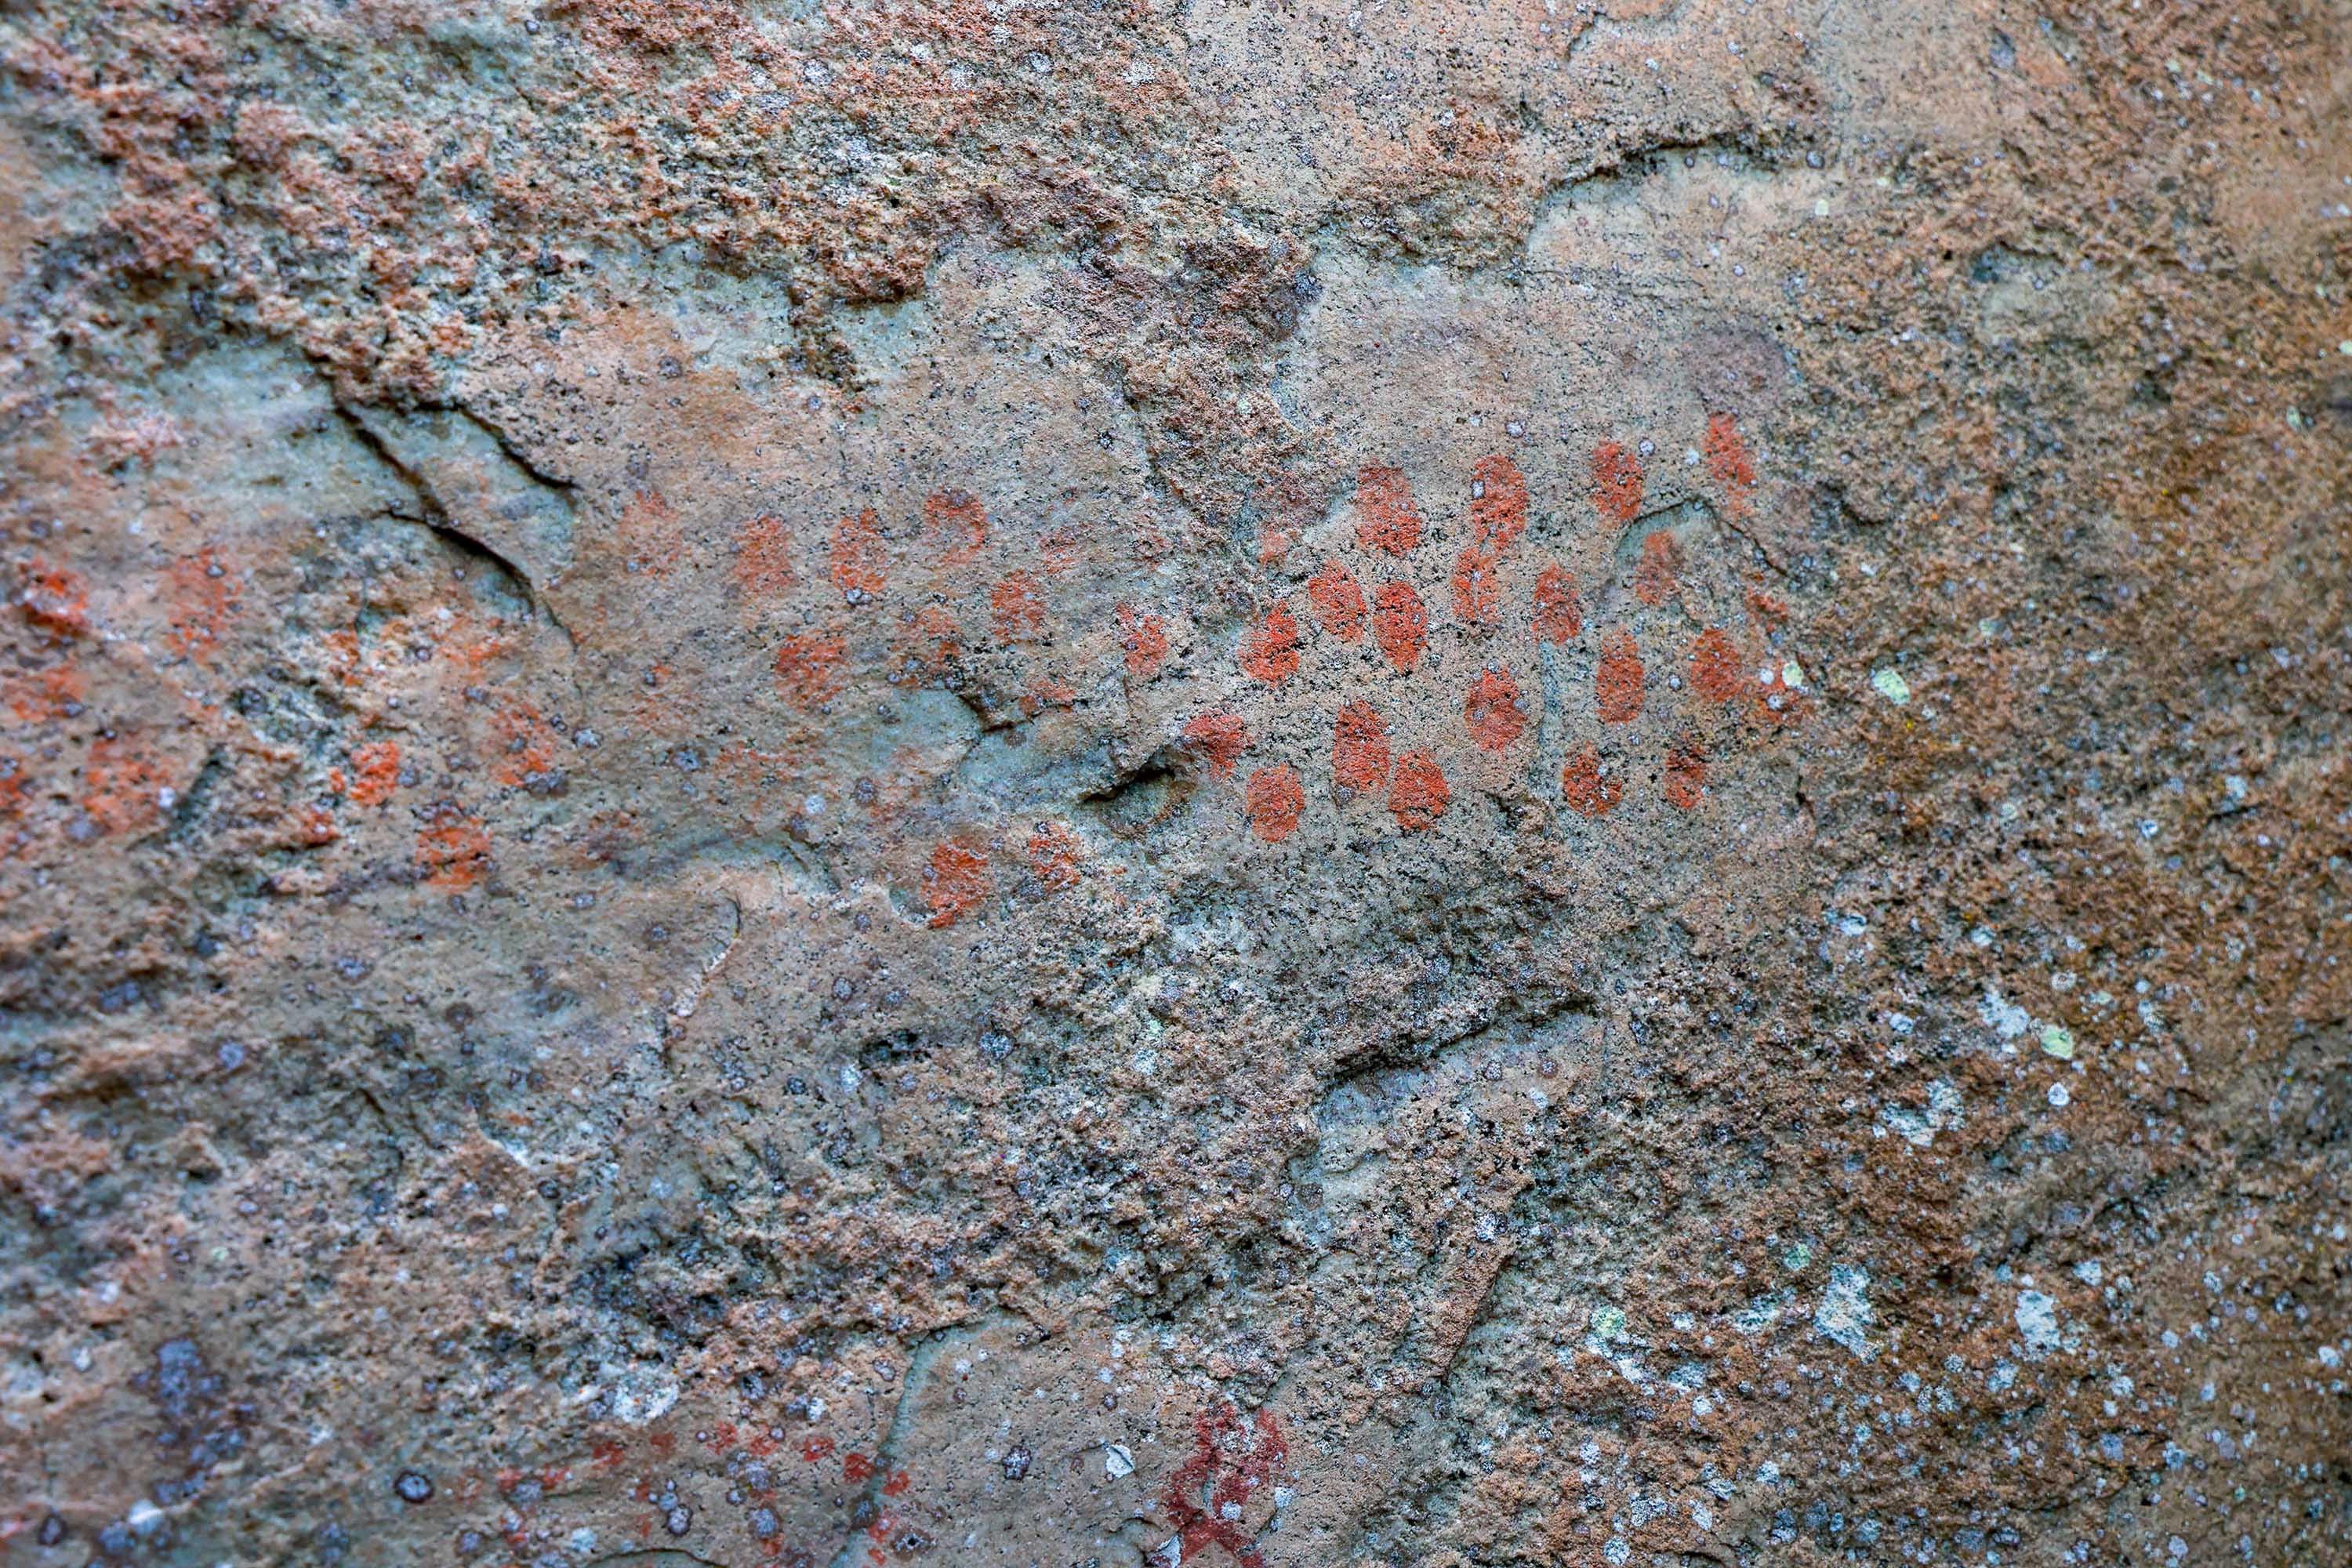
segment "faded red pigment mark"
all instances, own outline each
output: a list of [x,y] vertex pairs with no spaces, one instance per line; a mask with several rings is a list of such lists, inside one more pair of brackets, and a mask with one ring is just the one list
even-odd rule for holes
[[909,1489],[911,1483],[909,1473],[903,1468],[893,1473],[880,1489],[883,1495],[892,1497],[901,1496]]
[[86,790],[80,804],[83,813],[109,834],[144,826],[160,816],[163,808],[159,794],[165,782],[165,773],[120,737],[107,736],[92,743],[84,773]]
[[820,1436],[808,1438],[800,1448],[800,1455],[803,1461],[811,1463],[819,1462],[834,1455],[835,1445],[831,1437]]
[[191,659],[205,659],[219,644],[242,605],[234,581],[215,548],[207,547],[190,558],[175,563],[167,574],[167,593],[173,607],[165,644],[173,654]]
[[1044,535],[1039,541],[1038,549],[1041,563],[1048,578],[1060,578],[1074,571],[1078,564],[1085,536],[1079,525],[1074,522],[1064,522]]
[[1639,717],[1643,701],[1644,670],[1638,648],[1631,633],[1621,627],[1611,632],[1604,640],[1596,673],[1596,700],[1600,720],[1608,723],[1629,722]]
[[1604,773],[1601,757],[1596,748],[1588,746],[1568,759],[1561,774],[1561,788],[1567,805],[1590,819],[1602,816],[1618,805],[1622,795],[1622,782],[1613,774]]
[[1363,549],[1382,551],[1391,555],[1403,555],[1420,545],[1424,523],[1402,470],[1381,464],[1364,464],[1359,470],[1356,496],[1359,542]]
[[1357,794],[1376,790],[1386,778],[1390,761],[1387,724],[1371,703],[1357,700],[1342,705],[1335,719],[1332,759],[1335,783],[1341,788]]
[[816,709],[831,700],[840,689],[841,667],[845,651],[843,638],[836,634],[811,633],[786,636],[774,657],[774,671],[780,692],[803,711]]
[[972,561],[988,541],[988,525],[983,504],[970,493],[956,489],[934,490],[924,501],[923,541],[940,566],[959,565]]
[[478,881],[489,868],[490,842],[479,822],[452,800],[443,799],[430,804],[418,815],[422,825],[416,837],[415,860],[428,885],[451,889],[464,889]]
[[1344,642],[1356,642],[1362,637],[1367,605],[1357,581],[1342,563],[1330,560],[1306,585],[1312,614],[1324,631]]
[[1620,528],[1629,525],[1639,513],[1643,502],[1645,480],[1643,464],[1635,452],[1620,442],[1607,441],[1595,447],[1591,463],[1594,504],[1604,519]]
[[1375,591],[1372,622],[1374,641],[1394,668],[1401,673],[1408,673],[1414,668],[1426,645],[1426,614],[1420,597],[1408,583],[1389,581]]
[[1466,626],[1491,627],[1499,618],[1500,591],[1496,553],[1473,544],[1463,549],[1458,557],[1451,581],[1454,616]]
[[1507,671],[1490,667],[1473,681],[1465,704],[1465,721],[1476,745],[1489,752],[1506,751],[1526,730],[1528,720],[1520,705],[1520,691]]
[[1671,533],[1660,530],[1644,537],[1633,583],[1633,593],[1640,601],[1654,607],[1662,605],[1678,591],[1678,579],[1682,565],[1681,548]]
[[1175,1527],[1181,1559],[1189,1563],[1213,1547],[1222,1550],[1241,1568],[1264,1568],[1265,1558],[1243,1531],[1240,1521],[1244,1510],[1266,1492],[1286,1458],[1286,1445],[1270,1411],[1261,1408],[1249,1422],[1230,1404],[1195,1417],[1196,1440],[1192,1455],[1171,1475],[1160,1499]]
[[1244,787],[1245,806],[1253,831],[1265,843],[1278,843],[1297,829],[1304,808],[1303,790],[1295,770],[1287,764],[1258,769],[1251,774]]
[[897,684],[912,685],[939,680],[950,673],[961,655],[961,631],[952,613],[945,605],[925,605],[903,617],[895,643],[896,658],[890,679]]
[[1557,563],[1545,567],[1537,579],[1533,595],[1532,628],[1537,642],[1564,645],[1580,636],[1582,628],[1577,583],[1573,575]]
[[964,840],[948,840],[938,845],[931,853],[922,879],[923,893],[929,913],[929,924],[935,928],[950,925],[979,908],[987,893],[988,880],[986,856],[978,846]]
[[855,605],[880,599],[887,584],[883,542],[877,517],[871,508],[840,520],[833,530],[830,546],[830,570],[833,580],[846,602]]
[[1723,493],[1727,512],[1736,517],[1747,514],[1757,479],[1752,459],[1738,430],[1735,417],[1727,411],[1710,414],[1704,443],[1708,470]]
[[554,773],[562,738],[536,706],[523,700],[512,700],[501,702],[492,715],[500,741],[495,775],[505,785],[522,787]]
[[1668,748],[1662,782],[1662,794],[1669,804],[1682,810],[1695,809],[1700,801],[1707,779],[1707,763],[1703,746],[1696,737],[1684,736],[1675,740]]
[[753,518],[739,528],[736,542],[734,577],[741,591],[752,599],[781,596],[796,584],[797,578],[793,565],[790,528],[783,517],[771,511]]
[[1717,704],[1731,701],[1740,694],[1742,669],[1738,652],[1729,637],[1719,628],[1708,627],[1700,632],[1695,640],[1690,657],[1692,687],[1703,698]]
[[1019,698],[1019,703],[1025,716],[1034,718],[1048,708],[1066,709],[1075,705],[1077,694],[1066,682],[1051,676],[1037,676],[1026,683]]
[[1472,546],[1498,560],[1526,531],[1528,503],[1525,477],[1507,455],[1496,454],[1479,459],[1475,467],[1470,516]]
[[401,754],[397,742],[386,741],[365,744],[352,752],[348,795],[353,804],[365,807],[376,806],[388,800],[399,783]]
[[1133,605],[1122,604],[1118,610],[1126,668],[1130,678],[1146,680],[1157,673],[1164,663],[1170,649],[1163,617],[1142,610]]
[[1412,750],[1397,758],[1388,806],[1402,828],[1409,832],[1430,828],[1442,817],[1450,803],[1450,790],[1441,768],[1425,750]]
[[1034,639],[1044,627],[1045,616],[1035,575],[1024,570],[1016,570],[1004,576],[991,589],[990,597],[992,623],[998,642],[1005,646]]
[[87,698],[87,681],[82,672],[71,664],[61,664],[0,679],[0,686],[5,686],[7,706],[18,720],[29,722],[74,717],[79,711]]
[[27,620],[37,627],[59,637],[87,636],[92,627],[87,587],[76,574],[62,567],[37,562],[22,568],[22,584],[16,602]]
[[1066,824],[1049,820],[1037,823],[1024,847],[1032,872],[1041,887],[1051,892],[1066,891],[1076,887],[1080,879],[1079,866],[1085,856],[1084,843]]
[[1240,658],[1242,668],[1255,679],[1277,685],[1297,672],[1299,665],[1297,625],[1286,603],[1277,601],[1259,626],[1252,628],[1243,638]]
[[870,1479],[876,1472],[875,1463],[870,1458],[861,1453],[853,1452],[844,1455],[842,1468],[843,1478],[846,1482],[856,1483]]
[[1203,757],[1213,774],[1230,776],[1239,757],[1251,742],[1247,725],[1239,716],[1224,713],[1211,713],[1196,717],[1186,725],[1182,734],[1188,744]]

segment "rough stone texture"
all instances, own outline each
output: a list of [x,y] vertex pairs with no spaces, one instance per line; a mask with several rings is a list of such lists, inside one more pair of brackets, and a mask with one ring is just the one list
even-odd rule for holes
[[1022,0],[816,5],[812,0],[10,0],[0,101],[0,1557],[12,1563],[916,1564],[2344,1563],[2352,1507],[2352,9],[2315,3]]

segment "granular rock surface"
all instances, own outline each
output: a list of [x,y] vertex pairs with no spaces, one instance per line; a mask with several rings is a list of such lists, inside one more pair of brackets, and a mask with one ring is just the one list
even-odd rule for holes
[[2343,1564],[2352,1541],[2352,12],[2339,0],[10,0],[0,18],[0,1551],[5,1563],[1058,1568],[1919,1563]]

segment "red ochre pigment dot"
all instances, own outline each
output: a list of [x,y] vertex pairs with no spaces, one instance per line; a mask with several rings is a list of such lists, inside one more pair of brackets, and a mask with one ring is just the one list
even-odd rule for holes
[[1596,700],[1600,720],[1609,723],[1629,722],[1639,717],[1643,706],[1644,673],[1638,648],[1630,631],[1619,627],[1605,637],[1596,673]]
[[1363,793],[1377,789],[1386,777],[1389,766],[1388,726],[1370,703],[1360,700],[1346,703],[1338,712],[1334,723],[1333,766],[1335,784],[1350,791]]
[[1479,459],[1474,470],[1471,520],[1473,546],[1497,559],[1525,532],[1528,511],[1528,492],[1525,479],[1508,455],[1496,454]]
[[1534,591],[1532,625],[1537,642],[1565,645],[1581,634],[1581,623],[1577,584],[1574,576],[1556,563],[1546,567],[1538,576]]
[[1594,504],[1605,520],[1621,528],[1630,524],[1639,512],[1643,497],[1644,477],[1642,464],[1636,453],[1619,442],[1612,441],[1601,444],[1592,453],[1591,468]]
[[1650,533],[1643,540],[1633,585],[1637,599],[1654,607],[1661,605],[1677,591],[1677,581],[1682,563],[1681,549],[1672,534],[1662,531]]
[[789,524],[776,513],[764,513],[745,523],[738,532],[735,575],[743,591],[755,597],[773,597],[793,587],[797,578],[792,565]]
[[1169,649],[1164,621],[1160,615],[1140,611],[1132,605],[1122,605],[1118,609],[1127,670],[1131,679],[1145,679],[1156,674],[1165,661]]
[[838,689],[845,647],[842,637],[829,633],[793,634],[783,639],[775,657],[774,668],[780,691],[803,710],[816,708],[831,699]]
[[1200,715],[1188,722],[1183,732],[1186,742],[1203,756],[1214,775],[1230,775],[1239,756],[1251,744],[1247,725],[1241,717],[1223,712]]
[[1605,815],[1618,804],[1623,792],[1621,779],[1603,773],[1601,756],[1595,748],[1589,746],[1569,758],[1562,771],[1561,786],[1566,805],[1584,816],[1597,818]]
[[923,893],[930,913],[929,925],[940,928],[953,923],[978,908],[988,891],[987,858],[977,846],[962,840],[949,840],[934,847],[922,879]]
[[1009,646],[1016,642],[1033,639],[1043,628],[1045,617],[1035,576],[1024,570],[1016,570],[1000,580],[991,590],[990,599],[995,633],[1000,643]]
[[1662,792],[1668,804],[1684,810],[1695,809],[1700,801],[1707,777],[1707,763],[1703,747],[1696,738],[1683,737],[1671,745],[1666,757],[1662,784]]
[[1705,451],[1709,472],[1724,493],[1727,510],[1735,516],[1746,513],[1756,481],[1754,464],[1739,432],[1735,417],[1727,412],[1716,412],[1709,416],[1705,440]]
[[984,508],[978,499],[960,489],[936,490],[926,498],[924,508],[924,539],[939,563],[945,565],[958,564],[972,559],[988,540],[988,526]]
[[1717,703],[1729,702],[1738,697],[1742,689],[1742,668],[1738,650],[1727,635],[1719,628],[1708,627],[1702,631],[1695,640],[1691,655],[1692,685],[1701,697]]
[[880,599],[886,586],[884,553],[878,520],[871,508],[853,516],[845,517],[836,523],[831,536],[830,566],[832,578],[846,602],[856,605]]
[[1421,600],[1409,583],[1391,582],[1381,584],[1374,595],[1373,639],[1395,669],[1403,674],[1412,671],[1426,645],[1426,615]]
[[1450,801],[1450,792],[1442,770],[1426,751],[1409,751],[1397,759],[1388,807],[1404,831],[1421,831],[1433,826],[1444,815]]
[[1303,792],[1296,772],[1286,763],[1255,771],[1248,778],[1244,790],[1245,804],[1252,828],[1262,840],[1270,844],[1281,841],[1297,829],[1304,805]]
[[1240,659],[1243,669],[1253,678],[1276,686],[1298,670],[1298,627],[1286,604],[1278,601],[1267,613],[1262,624],[1251,629],[1244,637]]
[[1499,616],[1500,594],[1496,554],[1473,544],[1461,552],[1451,581],[1455,617],[1465,626],[1475,627],[1493,626]]
[[1033,872],[1040,885],[1050,891],[1060,892],[1075,887],[1079,879],[1078,865],[1085,856],[1084,844],[1068,826],[1057,821],[1038,822],[1024,848]]
[[1327,633],[1344,642],[1357,642],[1362,636],[1366,612],[1365,599],[1356,579],[1339,562],[1330,561],[1307,584],[1309,605],[1318,622]]
[[1528,722],[1520,705],[1520,691],[1507,672],[1498,668],[1487,668],[1472,684],[1465,705],[1465,721],[1476,745],[1491,752],[1506,750],[1524,732]]
[[1424,524],[1412,496],[1409,482],[1401,468],[1379,464],[1367,464],[1360,468],[1356,495],[1359,543],[1364,548],[1400,556],[1419,546]]

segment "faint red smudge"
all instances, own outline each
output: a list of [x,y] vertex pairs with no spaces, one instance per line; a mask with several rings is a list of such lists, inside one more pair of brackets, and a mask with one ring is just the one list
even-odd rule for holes
[[1358,582],[1343,564],[1335,560],[1327,562],[1321,572],[1307,581],[1307,589],[1312,613],[1325,632],[1344,642],[1355,642],[1362,637],[1367,605]]
[[924,897],[929,911],[929,926],[936,928],[950,925],[979,908],[989,887],[985,853],[977,846],[966,840],[948,840],[938,845],[931,853],[922,879]]
[[1561,786],[1566,805],[1584,816],[1597,818],[1611,811],[1622,799],[1622,783],[1615,775],[1604,773],[1600,754],[1595,748],[1589,746],[1569,758],[1562,771]]
[[1604,519],[1620,528],[1629,525],[1641,510],[1645,481],[1643,465],[1635,452],[1620,442],[1607,440],[1596,447],[1591,460],[1594,504]]
[[886,588],[886,565],[879,521],[870,507],[855,515],[843,517],[833,529],[830,548],[831,577],[847,603],[856,605],[879,600]]
[[1470,516],[1472,546],[1497,561],[1526,531],[1528,503],[1525,477],[1507,455],[1496,454],[1479,459],[1475,467]]
[[780,692],[803,711],[814,710],[831,700],[839,690],[845,649],[844,639],[838,634],[807,633],[791,635],[782,639],[774,658],[774,670]]
[[1374,640],[1396,671],[1409,674],[1424,650],[1426,640],[1426,615],[1420,597],[1408,583],[1389,581],[1375,591],[1372,622]]
[[950,673],[962,652],[961,631],[951,611],[944,605],[928,604],[904,616],[895,644],[896,658],[891,678],[898,684],[908,685],[936,681]]
[[1051,892],[1063,892],[1076,887],[1079,880],[1079,866],[1085,856],[1084,843],[1066,824],[1050,820],[1038,823],[1025,844],[1025,852],[1033,873],[1041,886]]
[[167,647],[179,657],[204,660],[217,647],[241,605],[235,583],[215,548],[207,547],[194,556],[173,563],[167,574],[167,593],[173,607],[170,626],[164,639]]
[[1709,416],[1704,444],[1708,470],[1723,493],[1727,511],[1735,518],[1748,513],[1757,478],[1752,460],[1731,413],[1718,411]]
[[732,1422],[721,1419],[702,1440],[713,1454],[723,1454],[736,1446],[738,1436],[737,1428]]
[[851,1452],[843,1456],[842,1471],[845,1481],[856,1483],[870,1479],[876,1472],[875,1462],[863,1453]]
[[891,1475],[881,1489],[882,1495],[892,1497],[901,1496],[908,1490],[911,1484],[909,1473],[901,1468]]
[[493,712],[493,722],[500,739],[495,773],[500,783],[518,787],[553,773],[562,739],[537,706],[520,698],[501,701]]
[[1768,633],[1779,629],[1788,617],[1789,607],[1785,600],[1765,590],[1751,588],[1746,595],[1746,602],[1751,616],[1762,629]]
[[924,502],[923,542],[941,566],[960,565],[973,560],[989,539],[988,524],[984,508],[978,499],[960,489],[931,491]]
[[1048,578],[1061,578],[1075,570],[1079,561],[1085,533],[1076,522],[1063,522],[1040,538],[1038,548],[1041,563]]
[[56,636],[71,637],[89,635],[91,624],[87,585],[68,569],[37,561],[24,567],[17,603],[26,618],[35,626]]
[[1252,628],[1243,638],[1240,658],[1242,668],[1254,679],[1277,686],[1298,669],[1298,627],[1287,604],[1277,600],[1259,626]]
[[1356,497],[1359,542],[1362,548],[1402,556],[1419,545],[1424,523],[1404,473],[1395,467],[1368,463],[1359,469]]
[[1261,1407],[1250,1422],[1234,1405],[1226,1405],[1195,1417],[1196,1438],[1193,1454],[1171,1477],[1160,1498],[1177,1531],[1181,1556],[1187,1563],[1213,1547],[1226,1552],[1240,1568],[1265,1568],[1265,1556],[1243,1531],[1239,1517],[1270,1485],[1286,1458],[1286,1445],[1270,1411]]
[[1692,685],[1700,696],[1712,702],[1722,703],[1736,700],[1741,689],[1741,663],[1738,653],[1729,637],[1722,629],[1709,626],[1699,633],[1693,645],[1691,656]]
[[1118,609],[1126,668],[1130,678],[1148,680],[1162,667],[1170,649],[1163,617],[1124,603]]
[[1386,777],[1390,761],[1387,725],[1371,703],[1357,700],[1341,706],[1334,723],[1333,766],[1335,784],[1350,792],[1362,793],[1377,789]]
[[1206,760],[1212,773],[1221,777],[1232,774],[1238,758],[1250,743],[1250,733],[1243,718],[1228,713],[1211,713],[1198,716],[1188,722],[1183,731],[1184,740]]
[[1492,752],[1505,751],[1525,731],[1528,721],[1520,704],[1520,690],[1507,670],[1489,667],[1473,681],[1465,704],[1465,721],[1475,742],[1482,749]]
[[1557,563],[1547,565],[1538,577],[1533,595],[1533,630],[1537,642],[1565,645],[1581,634],[1581,622],[1577,581],[1566,568]]
[[27,722],[72,717],[87,699],[87,680],[81,671],[70,664],[62,663],[44,668],[5,677],[8,705],[18,720]]
[[1669,804],[1683,810],[1695,809],[1699,803],[1707,779],[1707,763],[1703,746],[1696,737],[1679,737],[1670,745],[1665,761],[1662,783],[1662,793]]
[[1244,785],[1244,802],[1252,828],[1260,839],[1269,844],[1280,842],[1297,829],[1304,808],[1303,790],[1295,770],[1286,763],[1254,771]]
[[351,754],[352,772],[348,787],[349,798],[356,805],[365,807],[376,806],[388,800],[399,783],[401,752],[396,742],[382,741],[357,747]]
[[167,777],[163,771],[121,737],[109,735],[92,743],[84,771],[85,793],[80,805],[84,813],[109,834],[146,826],[160,816],[163,808],[158,795]]
[[1454,616],[1466,626],[1491,627],[1499,619],[1500,590],[1496,554],[1475,544],[1465,548],[1459,554],[1451,581]]
[[422,825],[416,837],[415,859],[428,885],[454,889],[467,888],[480,880],[489,866],[490,843],[480,823],[454,801],[444,799],[430,804],[418,814]]
[[1662,530],[1644,536],[1633,584],[1634,594],[1641,602],[1654,607],[1661,605],[1676,593],[1682,563],[1681,548],[1672,534]]
[[1066,682],[1050,675],[1041,675],[1029,679],[1020,695],[1019,703],[1025,716],[1033,719],[1048,708],[1066,709],[1075,705],[1077,693]]
[[1004,646],[1034,639],[1044,627],[1045,616],[1035,576],[1025,570],[1016,570],[1005,575],[992,588],[990,597],[992,621],[997,640]]
[[1629,722],[1639,717],[1643,700],[1644,670],[1636,643],[1629,630],[1621,627],[1612,631],[1604,640],[1596,673],[1596,697],[1599,718],[1605,723]]
[[783,517],[769,511],[749,520],[737,532],[734,577],[743,593],[754,598],[772,598],[782,595],[798,581],[793,566],[790,529]]
[[1388,806],[1401,827],[1409,832],[1430,828],[1443,816],[1450,802],[1450,790],[1441,768],[1425,750],[1412,750],[1397,758]]
[[804,1441],[800,1450],[801,1457],[804,1462],[816,1463],[834,1455],[835,1445],[830,1436],[815,1436]]

